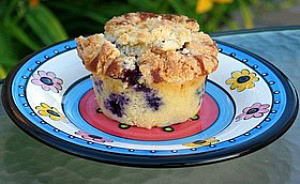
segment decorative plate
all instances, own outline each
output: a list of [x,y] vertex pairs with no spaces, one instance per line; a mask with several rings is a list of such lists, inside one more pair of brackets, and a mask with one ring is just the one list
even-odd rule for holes
[[234,158],[253,152],[267,145],[281,136],[292,124],[296,117],[298,109],[298,101],[296,91],[284,75],[268,62],[246,51],[224,43],[218,42],[220,53],[218,57],[220,62],[218,70],[208,77],[207,88],[202,107],[199,113],[184,123],[161,128],[146,129],[133,127],[110,120],[104,116],[95,101],[90,74],[85,68],[77,55],[75,40],[70,40],[51,46],[24,59],[16,69],[10,73],[4,84],[2,98],[7,112],[17,125],[30,135],[57,149],[79,156],[107,163],[130,166],[145,167],[179,167],[206,164]]

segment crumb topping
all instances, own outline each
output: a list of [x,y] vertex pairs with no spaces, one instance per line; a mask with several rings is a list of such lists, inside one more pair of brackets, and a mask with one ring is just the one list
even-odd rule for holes
[[113,78],[124,78],[125,73],[131,70],[136,70],[136,66],[141,74],[142,81],[149,83],[174,82],[183,82],[194,79],[203,75],[207,75],[216,70],[218,63],[217,57],[218,51],[216,44],[208,35],[199,31],[199,26],[196,21],[185,16],[169,15],[159,15],[151,13],[131,13],[116,17],[107,22],[105,26],[105,33],[92,35],[86,38],[81,36],[76,39],[78,45],[77,49],[79,57],[82,59],[87,69],[93,73],[99,75],[106,75]]

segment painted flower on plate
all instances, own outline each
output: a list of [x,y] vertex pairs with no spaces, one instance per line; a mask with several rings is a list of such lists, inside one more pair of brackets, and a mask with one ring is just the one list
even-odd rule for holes
[[33,74],[33,79],[30,81],[35,85],[41,86],[43,90],[47,91],[51,91],[50,90],[56,93],[63,89],[62,88],[63,80],[55,76],[57,75],[52,72],[47,72],[40,70],[36,73],[38,74]]
[[63,115],[60,113],[59,112],[55,107],[51,107],[48,105],[44,103],[41,103],[40,106],[36,106],[35,109],[38,110],[38,114],[42,116],[46,116],[55,121],[59,121],[63,119]]
[[243,109],[242,113],[236,117],[236,121],[244,120],[248,120],[252,118],[259,118],[263,117],[265,113],[269,112],[269,109],[267,109],[271,106],[267,104],[255,103],[250,107],[247,107]]
[[209,138],[202,140],[197,140],[193,142],[189,143],[182,144],[185,146],[192,147],[208,146],[219,142],[219,140],[214,137],[210,138]]
[[102,137],[94,135],[88,134],[87,133],[82,131],[77,131],[79,132],[75,132],[75,134],[81,136],[83,139],[88,140],[94,141],[102,143],[109,142],[114,142],[111,140],[102,138]]
[[239,92],[241,92],[245,90],[246,89],[250,89],[254,87],[255,86],[255,82],[259,81],[259,78],[255,76],[257,75],[255,73],[251,73],[248,69],[244,69],[240,72],[232,72],[231,75],[232,77],[226,80],[225,82],[227,85],[231,85],[230,88],[232,90],[238,89],[236,90]]

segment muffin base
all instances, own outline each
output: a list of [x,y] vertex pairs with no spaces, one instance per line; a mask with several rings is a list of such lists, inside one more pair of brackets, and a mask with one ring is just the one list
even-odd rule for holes
[[106,76],[93,75],[93,79],[94,91],[96,95],[97,102],[105,115],[111,119],[118,121],[118,122],[134,126],[147,128],[168,126],[174,124],[183,122],[194,116],[199,110],[204,96],[206,76],[179,84],[180,83],[165,83],[153,84],[149,86],[140,85],[130,86],[118,79],[114,79]]

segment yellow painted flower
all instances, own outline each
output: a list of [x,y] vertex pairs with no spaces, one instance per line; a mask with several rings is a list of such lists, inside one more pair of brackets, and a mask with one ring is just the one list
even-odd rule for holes
[[38,114],[42,116],[47,116],[51,119],[55,121],[59,121],[63,119],[63,117],[61,113],[59,113],[59,112],[55,107],[51,107],[48,105],[44,103],[41,103],[41,106],[34,107],[36,108],[34,109],[38,110]]
[[228,85],[232,85],[230,87],[231,90],[233,90],[237,89],[238,92],[241,92],[245,90],[246,89],[250,89],[254,87],[255,85],[254,83],[260,80],[259,79],[256,75],[255,73],[249,73],[251,72],[247,69],[244,69],[240,72],[232,72],[231,75],[233,77],[228,79],[224,82]]
[[213,8],[214,3],[231,3],[235,0],[198,0],[197,3],[196,8],[196,12],[200,14],[206,13],[207,12]]
[[211,138],[206,139],[202,140],[199,140],[189,143],[182,144],[185,146],[192,147],[194,148],[195,147],[206,146],[210,146],[208,145],[214,144],[218,142],[219,142],[219,140],[213,137]]

